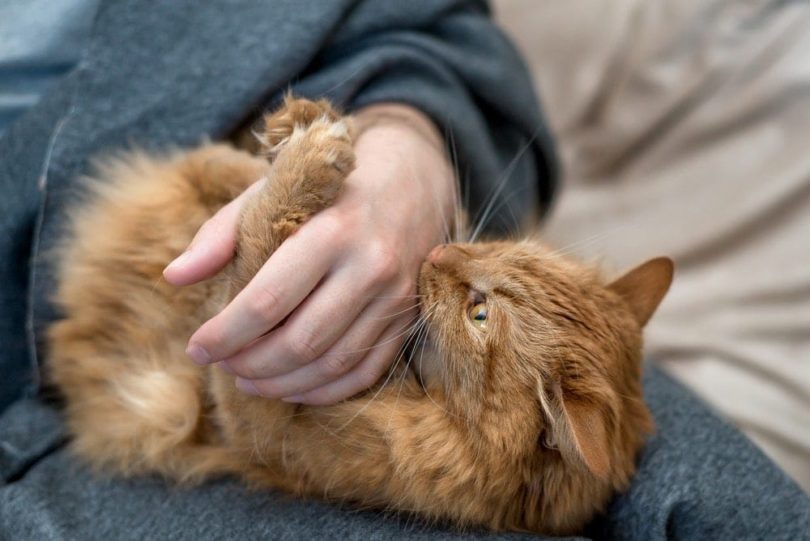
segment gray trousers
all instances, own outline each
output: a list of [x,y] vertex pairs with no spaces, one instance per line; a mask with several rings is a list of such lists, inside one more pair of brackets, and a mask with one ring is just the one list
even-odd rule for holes
[[[217,481],[193,488],[175,488],[154,477],[124,480],[94,475],[64,448],[64,433],[58,411],[39,400],[18,401],[0,417],[0,471],[6,484],[0,487],[0,539],[272,539],[521,539],[524,535],[458,532],[446,527],[425,524],[411,518],[310,501],[300,501],[276,492],[250,492],[234,481]],[[605,516],[596,519],[585,534],[590,538],[657,539],[807,539],[810,534],[810,498],[733,427],[713,415],[684,388],[650,364],[645,375],[646,396],[658,427],[642,454],[637,475],[629,491],[614,500]]]

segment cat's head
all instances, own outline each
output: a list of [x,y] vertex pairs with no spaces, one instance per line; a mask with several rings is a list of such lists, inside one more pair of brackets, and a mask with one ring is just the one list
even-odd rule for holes
[[438,389],[446,394],[450,414],[461,417],[508,453],[530,453],[536,446],[558,453],[565,462],[581,466],[597,477],[606,478],[626,459],[632,460],[652,422],[641,395],[641,331],[669,288],[673,272],[671,259],[657,258],[640,265],[613,282],[604,282],[597,270],[561,257],[539,243],[529,241],[442,245],[433,250],[421,269],[419,284],[428,338],[427,352],[413,360],[428,389]]

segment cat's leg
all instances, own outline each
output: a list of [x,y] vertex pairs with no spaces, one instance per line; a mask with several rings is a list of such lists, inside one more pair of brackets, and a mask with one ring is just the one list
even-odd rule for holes
[[[233,378],[219,386],[220,371],[203,369],[190,363],[183,352],[189,333],[220,307],[230,286],[227,278],[179,289],[169,287],[160,278],[161,269],[184,248],[205,219],[261,176],[268,177],[266,185],[248,205],[241,222],[235,267],[248,280],[282,240],[315,212],[332,203],[354,161],[348,125],[323,104],[291,100],[286,113],[268,117],[268,125],[289,126],[288,140],[280,145],[273,168],[266,161],[221,145],[210,145],[167,160],[133,156],[108,169],[99,196],[86,207],[73,225],[75,240],[63,257],[59,297],[66,318],[52,328],[50,336],[52,376],[67,396],[67,414],[76,449],[94,464],[127,474],[158,472],[175,479],[192,480],[226,472],[247,475],[254,467],[244,456],[244,446],[225,445],[219,429],[240,428],[244,420],[234,413],[230,426],[215,427],[210,421],[206,372],[213,373],[213,387],[226,388],[216,398],[219,413],[253,397],[234,396]],[[265,429],[272,418],[283,419],[288,413],[285,403],[275,416],[268,411],[270,401],[255,399],[251,404]],[[270,483],[272,468],[263,468],[263,482]],[[251,445],[262,440],[253,432],[246,434]]]
[[232,274],[233,294],[241,290],[282,242],[314,214],[327,207],[338,197],[346,177],[354,167],[355,160],[352,142],[351,119],[341,117],[324,101],[316,102],[289,98],[282,109],[266,118],[268,152],[276,155],[263,189],[248,202],[243,212],[237,238],[237,251]]
[[70,228],[60,252],[56,300],[64,317],[48,330],[49,377],[66,394],[66,417],[78,452],[96,466],[126,474],[159,472],[168,477],[187,480],[244,469],[234,459],[211,422],[206,370],[191,363],[184,352],[189,335],[220,308],[215,300],[223,295],[219,279],[175,289],[161,278],[162,269],[187,246],[196,231],[214,211],[269,170],[267,161],[222,145],[207,145],[191,151],[162,158],[133,153],[110,161],[99,170],[100,178],[91,184],[92,197],[80,208],[74,209]]
[[108,351],[81,352],[74,356],[80,347],[88,351],[94,346],[73,342],[61,355],[55,376],[66,397],[66,420],[73,438],[72,449],[98,469],[125,475],[156,473],[181,482],[197,482],[212,476],[242,473],[245,469],[231,450],[220,443],[221,438],[207,418],[204,373],[183,358],[182,349],[171,347],[178,344],[164,344],[151,348],[138,349],[134,345],[129,354],[118,353],[117,359]]
[[271,159],[275,158],[280,150],[289,139],[296,127],[303,128],[311,124],[320,117],[333,122],[339,121],[341,117],[325,99],[314,101],[297,98],[287,95],[284,100],[284,105],[274,112],[264,116],[264,132],[256,135],[261,147],[260,152]]
[[[288,99],[284,108],[266,118],[268,141],[276,155],[264,186],[247,204],[242,216],[238,232],[236,255],[227,273],[232,297],[241,290],[282,242],[314,214],[327,207],[338,197],[345,178],[355,165],[349,120],[340,117],[324,102]],[[234,385],[234,377],[211,366],[211,390],[216,406],[216,413],[225,438],[232,447],[244,452],[245,462],[256,461],[265,465],[262,482],[282,486],[285,478],[280,460],[282,442],[291,422],[296,418],[296,406],[282,401],[250,396],[239,392]]]
[[267,160],[233,148],[224,144],[204,145],[187,153],[180,164],[183,176],[196,192],[200,203],[206,206],[211,214],[241,194],[252,184],[268,175],[270,168]]

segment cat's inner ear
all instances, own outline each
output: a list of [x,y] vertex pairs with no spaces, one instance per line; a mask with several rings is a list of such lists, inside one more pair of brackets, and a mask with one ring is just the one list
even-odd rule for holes
[[632,269],[611,283],[608,288],[619,294],[626,302],[639,325],[643,327],[648,322],[669,289],[673,277],[674,267],[672,260],[666,257],[659,257],[648,261]]
[[591,473],[600,478],[607,478],[610,468],[609,444],[605,424],[605,419],[597,404],[587,399],[566,395],[558,384],[549,392],[544,391],[541,384],[539,391],[541,404],[549,424],[545,439],[548,446],[559,450],[567,462],[584,464]]

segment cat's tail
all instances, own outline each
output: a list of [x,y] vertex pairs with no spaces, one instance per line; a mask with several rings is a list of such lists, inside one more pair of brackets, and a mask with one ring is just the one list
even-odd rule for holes
[[262,191],[248,202],[243,212],[238,233],[236,255],[232,276],[234,292],[241,290],[282,242],[314,214],[332,204],[341,191],[345,177],[354,169],[355,159],[352,143],[352,126],[349,118],[342,117],[324,100],[316,102],[288,97],[281,109],[265,118],[265,133],[260,138],[266,155],[274,160]]

